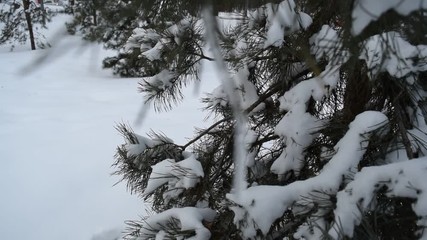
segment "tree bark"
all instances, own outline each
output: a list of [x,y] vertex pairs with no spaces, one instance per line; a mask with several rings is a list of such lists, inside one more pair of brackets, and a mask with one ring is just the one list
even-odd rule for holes
[[97,26],[97,16],[96,9],[94,6],[93,13],[93,20],[94,26]]
[[33,30],[31,16],[29,8],[30,8],[30,1],[28,0],[23,0],[23,3],[25,15],[26,20],[29,33],[30,37],[31,50],[35,50],[36,49],[35,45],[35,42]]
[[46,25],[46,11],[44,5],[44,0],[40,0],[40,6],[43,13],[42,18],[42,22],[44,28]]

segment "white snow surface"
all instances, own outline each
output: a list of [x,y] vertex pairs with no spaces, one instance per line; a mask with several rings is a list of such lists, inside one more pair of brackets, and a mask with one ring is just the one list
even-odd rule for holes
[[[68,36],[65,32],[64,23],[68,17],[63,15],[57,15],[49,25],[49,31],[45,34],[54,48],[30,52],[29,45],[17,46],[14,52],[9,52],[10,46],[0,46],[0,158],[2,165],[0,172],[0,231],[1,239],[16,240],[26,239],[37,240],[80,240],[91,239],[94,234],[118,228],[123,229],[125,220],[134,220],[145,214],[144,203],[127,192],[124,184],[113,186],[120,178],[110,176],[116,146],[125,142],[114,128],[117,123],[125,122],[132,125],[143,105],[143,96],[137,91],[139,79],[113,77],[110,71],[101,69],[101,62],[104,57],[111,54],[98,45],[84,44],[79,36]],[[203,112],[193,110],[202,107],[197,101],[200,92],[212,89],[218,84],[212,67],[206,65],[202,74],[202,84],[196,88],[191,87],[183,91],[188,98],[173,111],[162,114],[145,114],[141,126],[131,126],[139,133],[147,133],[150,129],[161,130],[179,144],[185,143],[185,137],[191,137],[194,125],[202,126]],[[44,64],[33,65],[47,55]]]
[[121,229],[113,229],[109,230],[103,231],[99,233],[94,235],[91,239],[92,240],[118,240],[122,239],[122,236],[123,234]]

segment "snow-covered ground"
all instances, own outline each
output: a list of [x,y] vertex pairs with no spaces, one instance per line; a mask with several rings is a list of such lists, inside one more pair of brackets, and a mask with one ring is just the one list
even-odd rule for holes
[[[114,170],[111,166],[116,146],[124,141],[114,128],[117,123],[126,122],[133,124],[142,106],[142,96],[137,89],[139,79],[123,79],[115,77],[107,70],[101,70],[101,61],[108,53],[97,45],[84,45],[78,36],[68,36],[62,33],[67,16],[56,16],[50,26],[47,35],[53,45],[53,49],[47,50],[28,51],[29,45],[19,46],[12,53],[7,46],[0,46],[0,235],[0,239],[17,240],[25,239],[38,240],[90,240],[94,234],[112,229],[123,229],[125,220],[136,219],[144,213],[144,203],[135,196],[131,196],[126,190],[125,184],[113,185],[120,179],[109,174]],[[134,130],[143,134],[151,129],[160,130],[179,143],[183,143],[186,137],[191,137],[193,126],[206,125],[202,122],[204,114],[199,111],[201,106],[194,93],[194,88],[186,89],[187,100],[173,111],[159,115],[150,110],[141,126],[135,126]],[[204,80],[199,92],[210,89],[217,83],[210,68],[206,67]],[[42,64],[34,65],[46,56]]]

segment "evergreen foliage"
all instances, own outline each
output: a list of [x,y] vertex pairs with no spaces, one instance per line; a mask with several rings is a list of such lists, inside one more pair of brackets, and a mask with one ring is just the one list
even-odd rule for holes
[[184,145],[178,145],[166,136],[153,133],[144,138],[125,125],[117,126],[125,138],[125,143],[118,147],[115,166],[130,190],[152,204],[153,216],[129,224],[129,239],[381,239],[413,239],[426,237],[427,201],[426,197],[427,141],[426,109],[427,33],[425,27],[427,3],[420,1],[384,4],[375,0],[344,1],[286,0],[276,3],[261,3],[244,11],[237,5],[221,9],[216,5],[213,12],[228,10],[233,12],[221,15],[238,19],[226,28],[200,6],[190,1],[141,1],[139,14],[128,20],[128,39],[121,41],[120,58],[106,61],[122,75],[137,75],[143,77],[140,87],[147,101],[158,110],[169,110],[183,98],[181,88],[193,81],[198,81],[201,61],[215,62],[223,83],[203,99],[207,111],[214,123],[206,129],[198,129],[194,138]]
[[143,22],[140,7],[142,3],[139,1],[121,1],[99,0],[92,0],[88,1],[81,1],[77,2],[73,9],[74,16],[73,21],[67,24],[68,33],[74,34],[78,33],[82,35],[85,40],[91,41],[102,42],[105,48],[117,50],[118,52],[117,56],[108,58],[104,60],[104,67],[109,68],[113,68],[115,73],[121,76],[141,76],[141,64],[137,61],[139,52],[127,52],[122,49],[133,30]]
[[[142,63],[141,50],[135,47],[129,48],[124,47],[126,42],[136,28],[152,28],[161,31],[172,23],[179,21],[185,16],[197,16],[206,3],[203,1],[186,1],[182,2],[170,1],[144,0],[118,1],[102,0],[79,1],[73,9],[74,14],[74,18],[72,22],[67,24],[68,31],[72,34],[78,32],[82,34],[85,40],[103,42],[105,47],[109,49],[113,49],[118,51],[116,56],[106,58],[103,63],[104,68],[112,68],[115,74],[125,77],[138,77],[145,76],[146,72]],[[243,9],[258,6],[266,2],[265,0],[247,1],[215,1],[215,11],[220,11],[236,9]]]
[[[34,2],[27,0],[19,1],[15,0],[0,4],[0,44],[11,44],[13,49],[16,43],[23,44],[30,40],[33,50],[35,46],[42,48],[49,46],[49,44],[39,30],[46,27],[45,26],[46,21],[49,21],[54,13],[47,12]],[[32,34],[34,39],[30,39]],[[29,8],[26,11],[25,8]]]

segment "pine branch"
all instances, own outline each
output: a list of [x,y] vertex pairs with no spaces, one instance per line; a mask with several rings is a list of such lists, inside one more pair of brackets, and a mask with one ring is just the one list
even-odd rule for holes
[[[283,90],[283,84],[285,84],[281,82],[277,82],[271,86],[266,92],[267,93],[262,94],[257,101],[256,101],[250,106],[246,109],[244,113],[247,114],[248,114],[253,110],[260,104],[276,93]],[[312,70],[307,69],[292,77],[288,82],[293,82],[302,77],[310,73],[311,71]]]
[[275,133],[274,135],[266,136],[265,138],[259,139],[252,144],[252,146],[261,145],[264,143],[274,140],[281,138],[277,135]]
[[202,53],[203,54],[201,54],[194,52],[192,53],[188,53],[191,55],[197,56],[201,58],[199,59],[204,59],[209,61],[213,61],[216,59],[207,56]]
[[227,121],[231,120],[231,118],[224,118],[220,120],[213,124],[208,128],[203,131],[197,136],[181,147],[184,150],[189,146],[196,142],[198,140],[202,137],[207,134],[213,129],[220,124]]
[[403,112],[398,102],[394,107],[395,107],[396,111],[395,115],[396,119],[397,117],[398,129],[402,138],[403,144],[405,147],[405,149],[408,159],[413,159],[414,157],[414,152],[413,152],[411,143],[408,137],[403,118],[402,117]]

